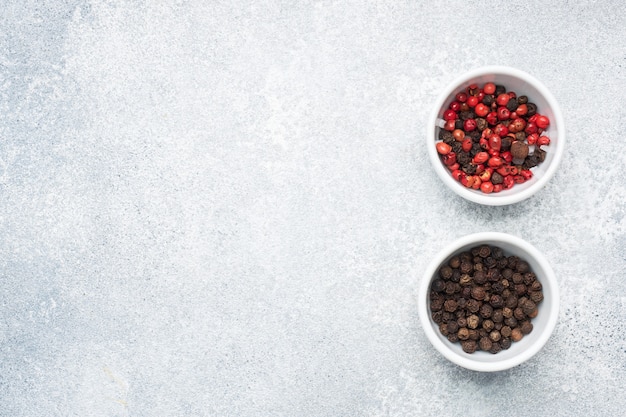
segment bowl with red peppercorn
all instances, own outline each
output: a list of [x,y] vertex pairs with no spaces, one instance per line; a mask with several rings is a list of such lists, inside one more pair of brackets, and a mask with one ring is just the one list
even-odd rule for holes
[[458,365],[471,370],[489,372],[505,370],[523,363],[539,352],[549,339],[556,325],[559,308],[559,290],[553,270],[544,256],[528,242],[511,234],[492,232],[482,232],[462,237],[443,248],[429,263],[419,288],[418,309],[421,324],[429,341],[445,358]]
[[565,144],[564,121],[557,101],[547,88],[537,79],[523,71],[506,66],[488,66],[471,71],[454,80],[440,95],[430,116],[427,127],[427,149],[434,169],[443,182],[457,194],[473,202],[486,205],[508,205],[527,199],[543,187],[556,172],[562,158]]

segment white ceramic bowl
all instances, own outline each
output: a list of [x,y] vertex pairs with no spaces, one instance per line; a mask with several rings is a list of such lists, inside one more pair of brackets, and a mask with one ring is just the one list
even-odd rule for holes
[[[446,87],[437,100],[428,121],[426,136],[426,144],[431,162],[437,174],[446,185],[456,193],[466,199],[483,205],[506,205],[515,203],[530,197],[544,186],[555,173],[562,158],[565,144],[565,133],[563,117],[559,106],[555,98],[541,82],[532,76],[520,70],[514,68],[501,66],[488,66],[473,70],[460,76]],[[545,161],[531,169],[533,177],[524,183],[515,185],[509,189],[496,193],[486,194],[478,190],[467,188],[453,178],[450,172],[442,162],[436,150],[435,144],[438,140],[440,122],[443,117],[443,113],[454,99],[456,94],[474,82],[482,87],[486,82],[491,82],[505,86],[507,90],[516,92],[518,96],[523,95],[528,96],[529,100],[537,105],[538,113],[545,115],[550,119],[550,124],[544,133],[552,139],[550,145],[542,148],[547,151]]]
[[[430,342],[442,355],[455,364],[471,370],[489,372],[505,370],[518,365],[529,359],[543,347],[554,330],[557,321],[559,309],[559,290],[553,270],[543,255],[529,243],[518,237],[503,233],[485,232],[465,236],[448,245],[433,258],[425,272],[419,289],[418,310],[421,324]],[[463,351],[460,343],[452,343],[440,333],[439,326],[432,320],[429,295],[431,282],[438,277],[439,268],[452,257],[481,244],[486,244],[502,248],[506,256],[515,255],[527,261],[543,287],[544,300],[538,304],[538,316],[532,319],[533,330],[519,341],[512,343],[511,347],[496,354],[480,351],[469,354]]]

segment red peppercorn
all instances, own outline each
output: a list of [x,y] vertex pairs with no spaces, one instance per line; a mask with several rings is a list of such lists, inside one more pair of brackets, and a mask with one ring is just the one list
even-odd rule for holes
[[465,132],[461,129],[455,129],[452,133],[455,140],[459,142],[463,141],[463,140],[465,137]]
[[454,120],[457,118],[457,114],[454,110],[450,109],[447,110],[443,112],[443,119],[447,121]]
[[515,111],[518,116],[523,116],[527,114],[528,110],[528,108],[526,104],[520,104]]
[[532,133],[537,133],[538,129],[537,125],[536,124],[532,122],[528,122],[524,131],[527,135],[534,134]]
[[490,82],[489,82],[484,85],[483,90],[485,94],[490,95],[495,93],[496,87],[494,83]]
[[521,175],[517,175],[513,176],[513,179],[516,184],[520,184],[525,182],[527,180]]
[[457,181],[461,181],[460,180],[464,172],[457,168],[451,172],[452,177]]
[[462,147],[463,151],[468,152],[472,149],[473,143],[471,139],[469,138],[465,138],[462,143]]
[[477,127],[477,124],[475,120],[473,119],[466,119],[464,122],[464,130],[468,132],[474,131]]
[[455,99],[462,103],[465,103],[468,97],[469,96],[465,93],[461,92],[457,94],[456,95]]
[[494,184],[493,187],[493,192],[496,193],[501,192],[503,188],[503,185],[501,184]]
[[491,112],[487,114],[486,119],[490,126],[491,125],[496,125],[498,122],[497,114],[495,111],[491,111]]
[[492,149],[498,151],[501,149],[501,145],[502,141],[500,136],[496,134],[491,134],[493,135],[490,135],[488,140],[489,146]]
[[488,114],[490,110],[489,107],[482,103],[478,103],[474,109],[475,114],[479,117],[484,117]]
[[536,120],[536,122],[537,126],[541,129],[545,129],[549,126],[550,122],[549,118],[543,115],[539,115]]
[[484,172],[485,168],[484,164],[480,163],[478,164],[476,164],[475,173],[478,174],[482,174],[480,173]]
[[505,136],[509,133],[509,129],[505,125],[501,124],[499,124],[493,129],[494,133],[501,137]]
[[550,138],[546,136],[540,136],[537,140],[536,144],[539,146],[548,145],[550,144]]
[[456,155],[454,152],[450,151],[442,157],[444,164],[448,166],[454,165],[456,162]]
[[490,180],[493,172],[493,168],[486,168],[483,172],[479,174],[479,177],[483,182],[488,181]]
[[531,179],[533,175],[532,171],[526,169],[520,171],[520,175],[526,180],[527,180]]
[[508,126],[509,132],[516,133],[524,130],[526,126],[526,122],[521,118],[516,118],[510,122]]
[[503,159],[497,156],[492,156],[488,161],[488,166],[490,167],[497,168],[503,165]]
[[513,175],[517,174],[517,168],[514,166],[509,165],[505,165],[497,169],[497,172],[504,177]]
[[501,120],[508,120],[510,117],[510,111],[505,107],[499,107],[497,113],[498,119]]
[[528,135],[526,138],[528,145],[534,145],[537,141],[539,137],[540,136],[536,133],[535,133]]
[[454,111],[457,112],[460,110],[460,104],[459,102],[455,100],[456,101],[452,101],[449,106],[449,109]]
[[494,190],[494,186],[491,182],[487,181],[488,182],[482,182],[480,186],[481,191],[484,193],[489,194],[493,192]]
[[468,188],[471,188],[474,182],[474,176],[472,175],[465,175],[461,177],[461,184]]
[[512,188],[515,182],[512,175],[508,175],[503,178],[503,187],[506,189]]
[[506,151],[501,153],[501,156],[505,163],[510,164],[512,161],[513,157],[511,152],[510,151]]
[[475,96],[470,96],[469,98],[468,96],[467,103],[470,108],[471,108],[475,107],[478,103],[479,101],[477,97]]
[[506,106],[511,97],[507,94],[505,93],[501,93],[503,94],[498,95],[496,99],[496,102],[498,106]]
[[486,152],[479,152],[474,156],[473,161],[476,164],[481,164],[485,162],[489,159],[489,154]]
[[474,181],[472,185],[472,188],[477,190],[478,189],[479,189],[482,182],[481,182],[480,178],[476,175],[474,175]]
[[451,152],[452,148],[451,146],[444,142],[438,142],[436,145],[436,149],[438,153],[442,155],[446,155]]

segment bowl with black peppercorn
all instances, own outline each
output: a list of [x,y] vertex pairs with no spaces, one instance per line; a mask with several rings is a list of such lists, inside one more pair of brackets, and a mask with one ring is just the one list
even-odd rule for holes
[[553,270],[543,255],[527,241],[509,234],[494,232],[484,232],[465,236],[449,244],[432,259],[426,270],[419,288],[418,309],[421,324],[430,342],[445,358],[458,365],[471,370],[487,372],[502,371],[523,363],[539,352],[549,339],[556,325],[559,307],[559,290]]
[[559,106],[553,95],[538,79],[519,69],[503,66],[486,66],[463,74],[446,87],[437,100],[427,124],[426,145],[433,168],[445,185],[462,197],[476,203],[495,206],[513,204],[528,198],[544,187],[557,171],[564,151],[565,141],[564,120]]

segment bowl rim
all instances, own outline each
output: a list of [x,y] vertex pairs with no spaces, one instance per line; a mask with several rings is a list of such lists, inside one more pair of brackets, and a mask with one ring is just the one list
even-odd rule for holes
[[[452,362],[467,369],[484,372],[492,372],[505,370],[516,366],[528,360],[541,350],[552,334],[557,323],[560,305],[560,298],[557,280],[553,270],[547,260],[540,251],[528,242],[521,238],[507,233],[497,232],[480,232],[461,237],[443,247],[433,258],[426,268],[419,287],[418,298],[418,313],[422,327],[431,344],[445,357]],[[544,285],[549,284],[551,298],[543,301],[550,303],[546,325],[535,342],[519,354],[513,357],[499,361],[491,362],[483,362],[461,356],[455,352],[438,337],[428,310],[428,297],[431,281],[439,267],[445,260],[465,246],[487,242],[496,246],[500,243],[504,243],[518,247],[529,253],[541,266],[545,273],[541,280]]]
[[[562,159],[566,143],[565,134],[564,119],[559,105],[556,99],[547,87],[535,77],[524,71],[513,67],[498,65],[490,65],[473,69],[460,75],[450,82],[439,95],[429,116],[426,128],[426,144],[431,163],[439,178],[453,191],[458,195],[468,200],[479,204],[496,206],[513,204],[525,200],[544,187],[556,172]],[[551,163],[540,178],[529,187],[509,195],[493,194],[482,194],[472,189],[468,189],[453,179],[441,161],[435,147],[437,122],[439,111],[444,105],[447,98],[469,80],[473,78],[489,74],[508,75],[522,80],[536,88],[547,102],[554,116],[553,122],[557,132],[555,140],[558,145],[554,147]]]

